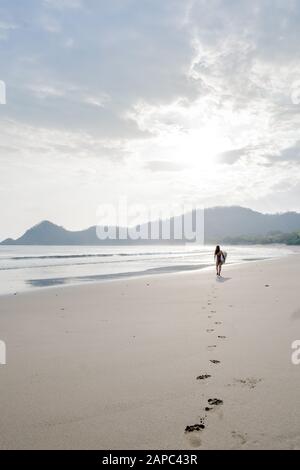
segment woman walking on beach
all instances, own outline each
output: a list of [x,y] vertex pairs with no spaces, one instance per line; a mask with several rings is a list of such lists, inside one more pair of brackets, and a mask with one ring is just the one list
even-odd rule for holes
[[221,274],[222,264],[224,264],[226,259],[226,253],[221,250],[219,245],[217,245],[215,249],[214,258],[215,258],[216,266],[216,272],[217,276],[220,276]]

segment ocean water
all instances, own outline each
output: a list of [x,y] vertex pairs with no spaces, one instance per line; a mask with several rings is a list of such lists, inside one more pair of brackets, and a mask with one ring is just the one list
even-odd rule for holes
[[[150,274],[213,268],[214,264],[213,254],[214,246],[187,245],[183,246],[164,246],[109,247],[81,246],[0,246],[0,295],[47,287],[78,284],[125,277],[146,275]],[[223,248],[228,252],[227,264],[248,262],[252,260],[275,258],[292,254],[296,251],[300,251],[293,247],[279,246],[227,246]]]

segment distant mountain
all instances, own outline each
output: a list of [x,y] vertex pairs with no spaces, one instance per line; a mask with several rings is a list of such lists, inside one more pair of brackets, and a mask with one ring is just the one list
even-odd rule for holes
[[[204,214],[204,237],[206,243],[216,243],[239,237],[245,240],[255,237],[263,237],[275,233],[288,233],[300,231],[300,214],[295,212],[290,212],[279,214],[265,214],[237,206],[230,207],[216,207],[206,209]],[[151,240],[147,241],[122,240],[101,240],[97,237],[96,226],[80,231],[71,231],[47,221],[43,221],[29,229],[19,238],[15,240],[8,238],[1,243],[7,245],[126,245],[145,244],[180,243],[171,235],[168,240]],[[159,223],[161,227],[164,224],[168,224],[170,221],[168,220]],[[139,228],[144,229],[150,224],[143,224]],[[119,230],[118,228],[110,227],[109,230]],[[174,224],[174,219],[170,219],[171,225]]]
[[219,207],[209,208],[205,210],[205,242],[213,242],[222,241],[229,237],[258,236],[265,236],[273,232],[279,232],[286,233],[295,232],[300,230],[300,214],[295,212],[288,212],[280,214],[265,214],[237,206],[225,207]]
[[[19,238],[15,240],[9,238],[0,243],[2,245],[84,245],[88,246],[97,245],[121,245],[152,244],[172,243],[172,239],[166,240],[151,240],[147,241],[126,239],[107,239],[101,240],[97,235],[97,227],[93,226],[81,231],[70,231],[49,221],[43,221],[29,229]],[[103,231],[114,231],[118,234],[120,229],[117,227],[103,227]],[[173,243],[181,243],[183,241],[173,240]],[[148,224],[146,224],[140,226],[143,228]]]
[[279,244],[292,245],[297,246],[295,245],[300,245],[300,231],[296,232],[288,233],[277,232],[273,232],[268,235],[262,236],[248,236],[232,237],[228,237],[223,241],[228,245],[245,245],[262,244],[260,245],[267,244]]
[[1,244],[8,245],[97,245],[101,243],[96,234],[96,225],[87,229],[79,231],[70,231],[49,221],[43,221],[29,229],[19,238],[15,240],[10,238],[3,241]]

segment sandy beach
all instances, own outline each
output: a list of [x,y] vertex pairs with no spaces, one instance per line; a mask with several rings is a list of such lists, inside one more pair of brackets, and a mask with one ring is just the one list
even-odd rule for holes
[[[276,260],[258,261],[225,267],[222,280],[217,280],[212,269],[89,284],[81,286],[44,289],[0,298],[0,339],[7,343],[7,364],[0,367],[1,396],[0,405],[0,449],[300,449],[300,410],[299,403],[300,367],[291,363],[291,343],[300,337],[299,265],[300,257],[296,255]],[[197,429],[186,432],[186,427],[195,425]]]

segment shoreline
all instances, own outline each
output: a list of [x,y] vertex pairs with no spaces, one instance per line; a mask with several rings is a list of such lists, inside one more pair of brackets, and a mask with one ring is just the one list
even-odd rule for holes
[[[149,268],[141,271],[125,272],[110,274],[89,275],[78,277],[69,277],[38,279],[28,280],[27,283],[32,283],[31,287],[18,291],[17,289],[11,293],[0,293],[0,298],[7,296],[14,296],[46,289],[50,289],[72,287],[76,287],[101,283],[112,282],[133,279],[145,278],[149,277],[182,274],[192,272],[198,272],[202,271],[209,272],[215,269],[215,264],[191,265],[185,265],[167,266],[155,268]],[[248,263],[261,262],[283,259],[294,255],[294,253],[283,254],[278,256],[253,259],[247,259],[231,262],[225,264],[222,271],[227,270],[228,267],[235,266],[241,266]],[[81,280],[77,282],[71,282],[77,279]]]
[[[70,286],[41,289],[0,297],[0,320],[1,338],[7,344],[7,365],[0,367],[0,377],[2,385],[0,436],[0,449],[217,449],[276,449],[300,448],[300,411],[297,405],[300,382],[300,368],[291,363],[291,343],[300,336],[300,307],[298,297],[299,257],[286,257],[225,266],[223,279],[219,281],[207,269]],[[185,432],[186,427],[203,424],[203,429]]]

